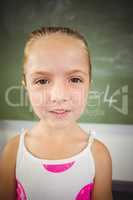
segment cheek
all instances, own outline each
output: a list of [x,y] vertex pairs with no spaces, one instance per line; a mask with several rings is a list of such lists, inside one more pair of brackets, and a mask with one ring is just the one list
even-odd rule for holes
[[46,94],[47,93],[43,92],[32,91],[29,96],[30,96],[30,101],[33,107],[40,107],[45,106],[46,102]]
[[86,92],[85,94],[85,89],[81,89],[77,91],[74,91],[72,95],[72,100],[73,98],[74,102],[77,102],[77,104],[83,104],[85,100]]
[[75,111],[78,110],[76,111],[80,110],[83,110],[86,104],[87,98],[87,93],[85,92],[87,92],[83,87],[82,89],[75,91],[72,93],[72,102],[74,109],[75,107]]

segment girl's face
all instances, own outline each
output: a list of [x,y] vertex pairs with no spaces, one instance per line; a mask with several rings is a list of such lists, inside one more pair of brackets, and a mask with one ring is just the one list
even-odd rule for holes
[[[83,42],[75,38],[62,34],[58,33],[54,34],[38,39],[33,42],[29,48],[28,58],[25,64],[26,72],[27,89],[30,101],[34,111],[38,117],[53,126],[61,125],[67,124],[71,122],[75,122],[80,116],[84,110],[87,102],[88,93],[89,85],[89,62],[86,50],[84,49]],[[61,109],[69,111],[62,114],[57,114],[53,112],[57,109]]]

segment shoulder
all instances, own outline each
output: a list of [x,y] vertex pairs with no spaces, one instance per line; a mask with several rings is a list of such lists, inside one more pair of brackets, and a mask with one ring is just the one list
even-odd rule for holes
[[94,185],[93,198],[91,199],[100,199],[104,200],[109,199],[107,200],[112,200],[112,161],[110,153],[108,149],[105,144],[100,141],[96,139],[94,139],[94,142],[92,146],[92,153],[94,158],[95,164],[95,172]]
[[3,159],[7,157],[8,158],[13,158],[16,154],[18,148],[20,135],[18,134],[17,134],[10,139],[9,140],[5,145],[1,153],[1,158],[3,158]]
[[15,180],[15,174],[16,158],[19,141],[19,135],[16,135],[8,141],[6,145],[4,147],[1,153],[0,158],[0,186],[1,184],[0,191],[0,199],[15,199]]
[[[104,143],[97,139],[94,139],[94,141],[92,147],[92,153],[94,158],[95,166],[96,177],[99,177],[104,180],[107,179],[111,179],[112,177],[112,160],[110,152],[106,145]],[[103,172],[105,173],[100,173]]]
[[92,146],[92,152],[96,161],[97,162],[101,162],[99,161],[105,162],[109,162],[111,164],[112,161],[110,152],[106,145],[102,142],[99,140],[95,138]]

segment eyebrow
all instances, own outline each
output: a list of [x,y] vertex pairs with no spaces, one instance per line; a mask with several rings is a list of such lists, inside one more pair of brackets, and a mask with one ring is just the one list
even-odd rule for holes
[[[54,75],[50,72],[44,71],[36,71],[38,72],[33,72],[31,75],[31,76],[36,75]],[[85,75],[87,75],[89,74],[85,72],[80,70],[75,69],[70,71],[69,71],[65,73],[65,74],[69,75],[75,73],[81,73]]]

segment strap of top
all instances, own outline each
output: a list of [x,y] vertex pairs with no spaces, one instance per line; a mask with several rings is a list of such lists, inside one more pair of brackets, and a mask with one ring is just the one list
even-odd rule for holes
[[91,147],[95,137],[96,133],[94,130],[90,129],[89,134],[89,138],[88,145]]
[[19,144],[18,148],[17,157],[17,163],[16,161],[17,165],[17,168],[19,168],[23,157],[23,145],[24,135],[25,131],[23,127],[20,132]]
[[19,146],[19,150],[22,157],[23,154],[24,142],[24,138],[27,130],[28,129],[22,128],[20,132],[20,137]]
[[23,145],[25,132],[26,131],[23,127],[20,132],[20,144]]

